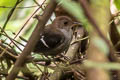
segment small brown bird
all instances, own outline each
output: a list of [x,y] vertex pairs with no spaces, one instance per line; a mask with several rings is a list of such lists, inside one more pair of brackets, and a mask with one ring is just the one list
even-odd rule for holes
[[40,38],[35,47],[33,51],[34,52],[39,53],[43,53],[45,55],[49,55],[54,56],[68,49],[69,46],[72,39],[73,33],[71,28],[74,23],[72,22],[74,21],[70,20],[72,19],[66,16],[60,16],[56,18],[50,25],[46,26],[42,34],[40,34]]

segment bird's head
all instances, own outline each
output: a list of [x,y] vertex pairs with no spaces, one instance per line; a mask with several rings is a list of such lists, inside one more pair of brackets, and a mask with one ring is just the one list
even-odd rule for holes
[[69,31],[71,28],[73,24],[73,23],[72,19],[66,16],[58,16],[60,17],[56,17],[56,18],[53,22],[54,27],[60,28],[61,29],[65,29]]

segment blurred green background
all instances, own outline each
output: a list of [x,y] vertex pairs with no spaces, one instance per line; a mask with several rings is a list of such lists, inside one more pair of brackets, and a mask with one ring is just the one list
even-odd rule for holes
[[[5,29],[6,33],[12,38],[16,37],[15,36],[21,28],[31,16],[35,10],[39,7],[33,0],[23,0],[17,7],[13,13],[10,20],[8,22]],[[3,27],[10,11],[14,6],[17,0],[0,0],[0,27]],[[87,21],[82,12],[82,9],[77,5],[72,3],[68,3],[65,1],[63,6],[77,18],[83,20],[81,20],[84,24],[89,26],[87,22],[85,21]],[[25,25],[25,28],[21,31],[20,36],[21,36],[25,39],[28,40],[29,36],[30,36],[37,22],[37,20],[33,18],[31,18],[29,22]],[[118,12],[120,9],[120,0],[114,0],[113,2],[112,0],[111,7],[111,12],[114,13]],[[33,64],[28,64],[30,68],[33,72],[36,72],[36,74],[40,74],[38,69],[33,66]],[[9,44],[10,42],[10,40],[4,36],[1,36],[0,39],[4,41]],[[24,44],[25,46],[26,42],[20,40],[18,36],[16,39],[17,40],[23,44]],[[40,8],[36,14],[40,14],[40,16],[43,12],[42,8],[41,10]],[[40,4],[45,0],[35,0]],[[36,58],[40,58],[42,56],[35,54],[37,55],[32,55],[35,56]],[[22,51],[18,50],[15,46],[15,50],[19,52],[20,52]],[[45,5],[46,7],[47,2],[47,0],[43,6],[43,9]],[[19,45],[22,50],[25,48]],[[48,25],[50,22],[49,20],[49,22]],[[99,42],[99,40],[97,41]],[[99,45],[101,45],[99,44],[97,44]],[[74,6],[71,6],[72,5]],[[53,17],[54,19],[54,16]],[[102,45],[102,42],[101,44]]]

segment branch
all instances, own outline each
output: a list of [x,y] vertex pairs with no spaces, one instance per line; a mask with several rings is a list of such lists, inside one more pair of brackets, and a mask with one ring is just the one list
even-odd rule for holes
[[84,36],[86,33],[84,28],[82,27],[84,26],[79,25],[75,27],[79,27],[75,29],[77,30],[75,31],[76,33],[76,37],[74,38],[73,36],[73,41],[72,39],[73,43],[69,48],[66,54],[66,55],[70,60],[69,59],[70,62],[74,60],[76,55],[80,52],[77,51],[80,51],[78,50],[82,48],[81,44],[83,40],[76,41],[78,40],[76,39],[80,39],[84,38]]
[[30,38],[27,44],[19,58],[17,60],[13,68],[7,77],[7,79],[5,80],[15,80],[16,77],[21,68],[25,63],[26,58],[29,54],[30,55],[31,52],[39,39],[39,35],[43,30],[45,25],[52,14],[54,10],[55,9],[57,4],[56,3],[54,0],[51,0],[50,2],[44,11],[43,17],[42,15],[41,17],[41,21],[39,21],[37,25]]
[[21,35],[19,34],[23,32],[22,31],[25,27],[26,25],[35,14],[40,8],[42,8],[43,3],[44,4],[46,0],[44,0],[44,1],[41,5],[41,6],[38,6],[40,7],[36,9],[28,19],[25,23],[20,29],[16,35],[15,35],[14,39],[16,39],[18,35]]
[[[93,29],[95,29],[101,38],[105,41],[109,48],[110,47],[111,47],[111,46],[108,40],[103,34],[100,30],[99,28],[100,28],[97,24],[93,17],[92,16],[92,12],[91,14],[90,10],[87,5],[88,5],[86,1],[82,0],[79,0],[81,5],[83,8],[85,14],[88,19],[93,26]],[[111,48],[110,48],[110,49],[111,49]]]
[[93,17],[92,16],[92,12],[91,14],[90,10],[87,5],[89,4],[85,3],[87,2],[83,0],[79,0],[80,3],[83,8],[85,14],[89,21],[93,26],[93,30],[94,28],[98,34],[105,42],[110,50],[111,51],[109,51],[111,56],[114,56],[110,58],[114,59],[112,58],[116,56],[116,55],[113,54],[115,53],[113,48],[112,47],[111,43],[109,41],[104,35],[101,31],[100,28],[99,24],[98,26],[97,24]]
[[[26,77],[18,76],[15,77],[17,78],[26,80],[30,80]],[[0,72],[0,75],[2,75],[6,77],[8,74],[4,72]]]
[[[91,2],[92,8],[90,8],[90,4],[87,3],[87,0],[79,0],[79,1],[81,5],[85,15],[90,23],[91,23],[92,27],[93,30],[90,33],[90,39],[91,37],[89,48],[87,52],[88,61],[89,60],[91,60],[97,62],[107,62],[108,60],[106,55],[104,54],[108,52],[106,52],[102,51],[99,46],[100,45],[96,45],[94,41],[95,37],[100,38],[103,40],[104,40],[104,41],[109,49],[110,54],[111,53],[115,53],[114,52],[110,43],[108,39],[107,38],[108,25],[110,18],[110,16],[109,5],[108,6],[107,3],[109,4],[109,1],[110,0],[105,0],[97,1],[97,3],[93,2]],[[92,80],[110,80],[110,78],[108,74],[108,71],[100,68],[94,67],[96,68],[91,68],[87,69],[86,74],[87,72],[87,79]],[[101,3],[105,3],[104,5]],[[106,1],[106,3],[104,2]],[[100,17],[101,15],[101,19]],[[92,11],[94,12],[91,12]]]

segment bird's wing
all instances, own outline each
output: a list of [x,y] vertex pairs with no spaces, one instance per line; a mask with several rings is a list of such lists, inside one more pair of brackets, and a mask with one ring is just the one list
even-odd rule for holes
[[[50,29],[45,29],[44,32],[39,36],[41,36],[40,39],[36,45],[35,50],[34,48],[34,52],[44,52],[52,49],[53,48],[57,47],[58,46],[64,41],[64,38],[63,33],[62,35],[59,31]],[[52,32],[55,31],[54,33]]]
[[58,45],[63,41],[64,37],[62,33],[56,30],[55,30],[53,34],[53,30],[48,30],[50,31],[46,31],[42,34],[44,35],[44,40],[46,43],[47,45],[48,43],[49,48],[53,48],[57,46]]

